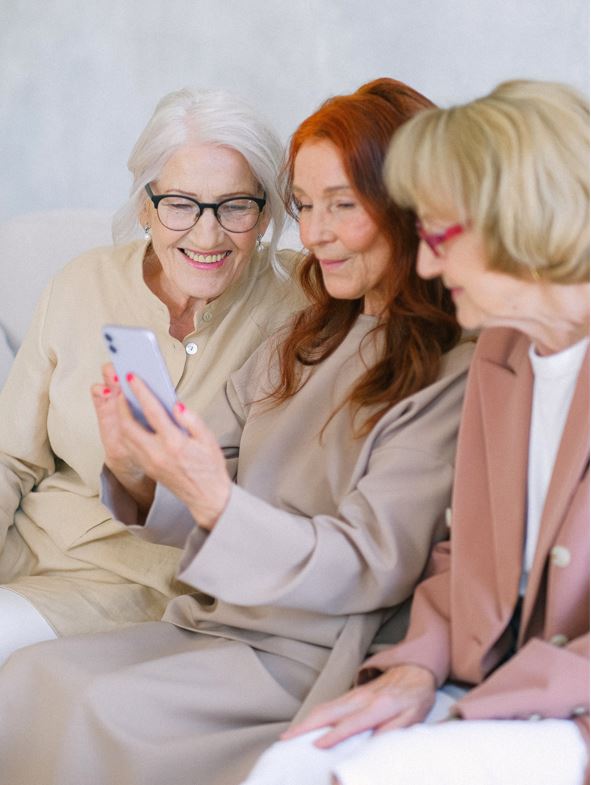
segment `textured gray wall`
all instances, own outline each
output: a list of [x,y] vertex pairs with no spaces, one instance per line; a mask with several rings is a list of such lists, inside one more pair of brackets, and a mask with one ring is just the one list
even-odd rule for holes
[[126,162],[129,150],[160,96],[186,84],[230,88],[248,97],[272,120],[283,138],[329,94],[351,90],[371,78],[386,74],[405,80],[440,104],[469,99],[485,92],[505,78],[526,77],[564,81],[588,91],[588,0],[285,0],[0,0],[0,163],[1,167],[0,220],[22,212],[53,207],[117,207],[125,200],[129,184]]

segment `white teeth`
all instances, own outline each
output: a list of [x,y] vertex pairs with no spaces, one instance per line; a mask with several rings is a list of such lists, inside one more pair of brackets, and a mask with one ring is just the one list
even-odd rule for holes
[[210,264],[215,263],[220,261],[228,255],[228,252],[226,252],[215,254],[210,254],[204,255],[193,252],[187,249],[183,249],[183,252],[193,261],[200,263],[206,264]]

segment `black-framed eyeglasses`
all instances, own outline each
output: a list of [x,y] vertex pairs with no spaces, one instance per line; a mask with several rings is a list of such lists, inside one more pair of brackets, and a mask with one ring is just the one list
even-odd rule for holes
[[256,225],[266,202],[266,197],[231,197],[216,203],[202,203],[191,197],[170,193],[158,195],[154,194],[148,183],[145,189],[157,212],[158,217],[163,226],[174,231],[187,231],[195,225],[206,208],[212,209],[218,222],[225,230],[236,233],[242,233],[252,230]]

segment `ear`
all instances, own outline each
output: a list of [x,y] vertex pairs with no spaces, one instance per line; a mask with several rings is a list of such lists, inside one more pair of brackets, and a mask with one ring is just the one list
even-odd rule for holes
[[143,206],[138,215],[139,220],[142,227],[150,223],[150,201],[147,199],[143,202]]
[[267,202],[259,218],[259,221],[256,226],[257,234],[262,237],[266,232],[271,220],[271,214],[268,202]]

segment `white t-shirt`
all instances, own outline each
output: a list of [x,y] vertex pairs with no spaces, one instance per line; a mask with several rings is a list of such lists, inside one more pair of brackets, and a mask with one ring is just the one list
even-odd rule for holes
[[560,352],[546,356],[538,355],[532,343],[529,350],[529,356],[534,376],[534,380],[529,448],[527,521],[520,592],[523,596],[532,564],[537,544],[542,513],[558,450],[581,366],[590,340],[586,338]]

